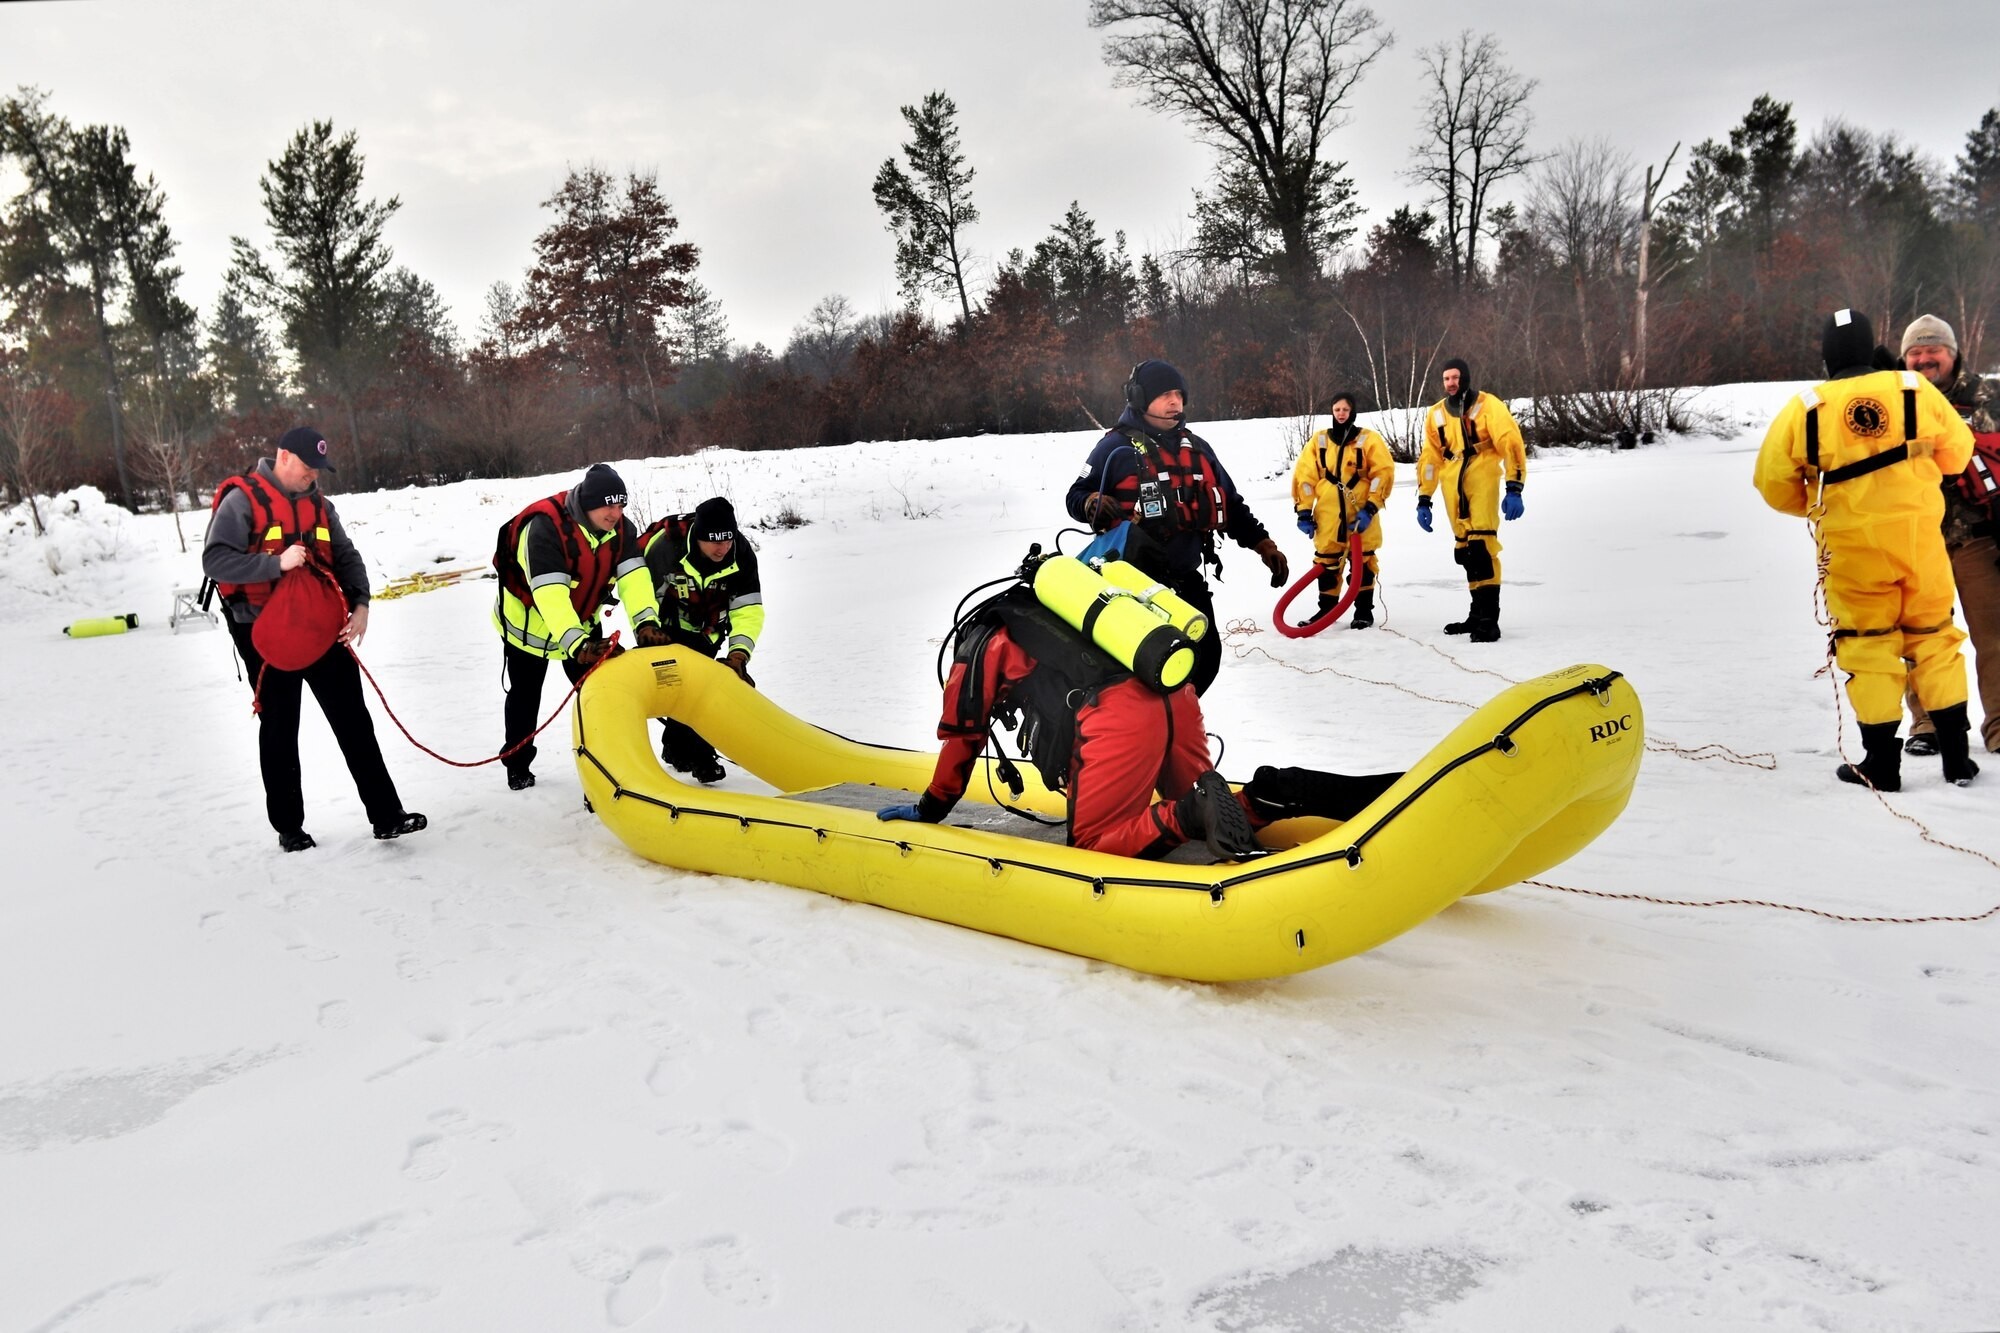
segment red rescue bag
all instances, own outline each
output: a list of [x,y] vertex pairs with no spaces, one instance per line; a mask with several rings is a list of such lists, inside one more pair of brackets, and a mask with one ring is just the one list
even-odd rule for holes
[[302,671],[320,659],[335,643],[349,616],[347,601],[332,573],[316,562],[312,560],[282,575],[252,626],[252,644],[270,667],[287,671]]

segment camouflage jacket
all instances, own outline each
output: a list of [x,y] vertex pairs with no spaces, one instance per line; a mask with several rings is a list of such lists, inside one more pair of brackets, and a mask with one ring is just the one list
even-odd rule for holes
[[[2000,432],[2000,379],[1983,379],[1962,367],[1953,384],[1945,391],[1948,399],[1976,433]],[[2000,537],[2000,523],[1992,514],[1966,501],[1959,491],[1955,478],[1946,478],[1944,485],[1946,508],[1943,524],[1943,535],[1948,549],[1955,549],[1978,537]]]

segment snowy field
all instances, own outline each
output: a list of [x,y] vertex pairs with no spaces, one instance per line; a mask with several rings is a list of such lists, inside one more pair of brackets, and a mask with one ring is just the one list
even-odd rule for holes
[[[375,706],[392,773],[430,831],[377,844],[316,709],[305,710],[309,854],[283,855],[264,820],[249,696],[219,630],[167,631],[172,588],[195,585],[204,519],[124,515],[88,493],[56,500],[51,539],[0,515],[7,887],[0,899],[0,1333],[693,1330],[1343,1330],[1982,1329],[2000,1321],[2000,924],[1849,924],[1764,908],[1666,906],[1521,885],[1462,904],[1369,954],[1285,981],[1217,987],[1169,981],[785,887],[672,872],[634,858],[583,807],[559,722],[532,791],[509,793],[498,768],[448,769],[406,744]],[[1749,483],[1755,447],[1789,385],[1708,392],[1733,434],[1531,459],[1525,519],[1505,526],[1503,642],[1470,646],[1439,631],[1467,602],[1446,534],[1416,529],[1412,468],[1401,468],[1382,555],[1387,627],[1288,642],[1267,629],[1274,594],[1255,556],[1230,546],[1217,606],[1232,648],[1205,708],[1238,780],[1263,761],[1368,771],[1405,765],[1508,679],[1593,660],[1625,671],[1645,701],[1653,746],[1628,813],[1550,882],[1614,894],[1775,900],[1845,914],[1976,914],[2000,902],[2000,868],[1922,836],[2000,856],[2000,760],[1969,790],[1945,787],[1933,760],[1907,762],[1904,793],[1887,801],[1833,781],[1838,731],[1804,525],[1766,510]],[[758,534],[770,621],[752,670],[773,700],[827,729],[885,744],[932,745],[935,646],[961,593],[1050,539],[1093,432],[620,462],[643,518],[726,492],[747,525],[790,504],[809,524]],[[483,580],[377,605],[362,654],[417,737],[457,759],[491,754],[500,740],[500,653]],[[485,563],[498,523],[567,476],[337,497],[376,580]],[[1308,553],[1289,521],[1287,422],[1203,428],[1296,566]],[[137,633],[72,642],[68,621],[137,611]]]

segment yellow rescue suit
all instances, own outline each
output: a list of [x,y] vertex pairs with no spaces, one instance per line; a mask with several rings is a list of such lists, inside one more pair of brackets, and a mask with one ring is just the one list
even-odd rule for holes
[[1924,706],[1933,711],[1966,702],[1968,689],[1960,645],[1967,636],[1951,621],[1956,587],[1941,531],[1943,507],[1940,479],[1964,471],[1973,450],[1972,433],[1944,396],[1919,373],[1887,370],[1836,377],[1789,400],[1767,431],[1756,465],[1755,486],[1773,508],[1811,521],[1820,552],[1837,663],[1848,676],[1846,691],[1861,725],[1899,722],[1906,672]]
[[[1297,460],[1293,478],[1294,510],[1302,517],[1310,515],[1315,520],[1314,553],[1320,572],[1320,594],[1338,599],[1353,521],[1365,506],[1383,510],[1394,483],[1394,463],[1386,444],[1376,431],[1349,424],[1354,437],[1342,444],[1329,429],[1314,433]],[[1377,552],[1382,545],[1384,525],[1378,512],[1362,534],[1362,591],[1374,589],[1379,571]]]
[[1500,544],[1497,535],[1502,484],[1525,482],[1525,447],[1521,432],[1502,400],[1482,391],[1462,414],[1447,398],[1433,405],[1426,413],[1424,442],[1418,465],[1419,495],[1425,498],[1442,489],[1442,508],[1450,521],[1455,541],[1454,559],[1465,569],[1469,589],[1501,584]]

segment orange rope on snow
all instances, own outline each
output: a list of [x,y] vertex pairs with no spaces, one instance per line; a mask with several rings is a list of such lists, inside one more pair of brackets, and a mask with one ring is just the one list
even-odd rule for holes
[[[525,738],[497,754],[474,761],[463,761],[450,758],[426,746],[414,736],[395,713],[380,685],[352,647],[348,646],[348,651],[375,692],[389,718],[410,743],[425,754],[453,767],[474,768],[504,760],[531,743],[559,717],[590,675],[615,654],[608,650],[573,683],[569,691],[551,714]],[[614,631],[609,641],[614,650],[617,645],[619,634]]]

